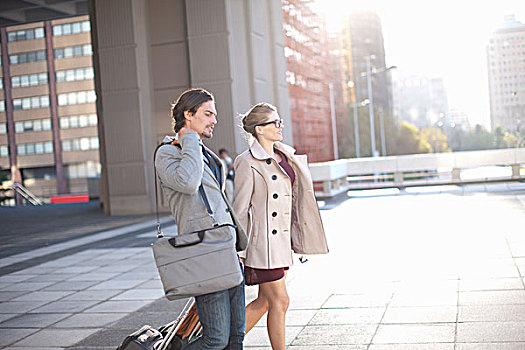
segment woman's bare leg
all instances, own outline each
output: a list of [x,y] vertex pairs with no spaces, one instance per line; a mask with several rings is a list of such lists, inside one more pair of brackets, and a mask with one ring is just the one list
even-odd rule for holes
[[260,285],[257,298],[248,304],[246,308],[245,333],[246,335],[252,329],[268,310],[269,305],[267,299],[262,295]]
[[267,326],[270,342],[273,350],[285,350],[285,318],[289,303],[289,297],[286,288],[285,277],[278,280],[261,284],[259,287],[260,294],[268,301],[268,315]]

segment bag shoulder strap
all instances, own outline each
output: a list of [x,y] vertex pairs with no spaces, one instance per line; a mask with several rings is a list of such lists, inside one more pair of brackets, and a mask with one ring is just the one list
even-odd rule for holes
[[[170,145],[172,142],[163,142],[157,146],[154,152],[153,163],[154,171],[155,193],[155,206],[156,210],[157,232],[157,237],[160,238],[164,237],[161,227],[159,216],[158,201],[159,203],[158,196],[158,181],[157,177],[155,161],[157,152],[159,148],[165,145]],[[213,212],[210,205],[205,191],[201,181],[199,188],[199,193],[208,213],[212,219],[214,227],[218,226]],[[180,144],[176,144],[175,147],[181,148]]]

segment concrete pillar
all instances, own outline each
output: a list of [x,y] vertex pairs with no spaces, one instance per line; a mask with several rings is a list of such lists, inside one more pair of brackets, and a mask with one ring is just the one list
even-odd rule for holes
[[519,177],[520,175],[520,171],[521,165],[519,164],[511,164],[512,172],[512,177]]
[[452,181],[461,181],[461,169],[457,168],[453,168],[451,173]]
[[285,142],[292,144],[291,122],[288,99],[288,89],[285,79],[284,35],[280,0],[258,1],[252,0],[89,0],[92,28],[92,39],[94,50],[95,83],[97,95],[97,112],[99,116],[100,157],[102,164],[101,197],[106,213],[115,215],[122,214],[147,213],[154,211],[152,154],[155,147],[165,134],[173,134],[170,116],[170,104],[188,87],[203,87],[215,95],[219,121],[212,139],[206,142],[214,151],[224,146],[233,154],[243,152],[248,146],[240,131],[238,114],[246,111],[252,104],[263,101],[275,104],[286,123]]

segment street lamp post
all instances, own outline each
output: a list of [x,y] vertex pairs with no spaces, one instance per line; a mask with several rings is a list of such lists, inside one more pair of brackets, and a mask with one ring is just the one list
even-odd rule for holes
[[373,97],[372,91],[371,70],[371,56],[366,56],[366,66],[367,84],[369,104],[369,110],[370,128],[371,144],[371,148],[372,156],[375,157],[377,156],[376,150],[375,139],[374,116]]
[[[378,154],[376,147],[375,142],[374,111],[373,101],[372,80],[372,75],[387,71],[393,69],[397,68],[396,66],[384,67],[378,70],[374,69],[372,73],[371,66],[371,60],[376,56],[370,55],[366,57],[366,72],[361,73],[361,77],[366,75],[367,79],[367,83],[369,106],[370,132],[371,142],[372,156],[377,158]],[[383,155],[386,155],[386,144],[383,149],[384,137],[384,131],[382,131],[382,147]]]
[[358,121],[357,104],[357,100],[355,90],[355,85],[356,85],[353,81],[349,81],[347,84],[349,88],[353,88],[353,114],[354,132],[355,144],[356,154],[356,158],[360,158],[360,141],[359,136]]
[[340,159],[339,158],[338,150],[337,135],[336,126],[335,105],[334,101],[333,84],[329,82],[329,88],[330,110],[331,117],[332,131],[332,140],[333,144],[334,160]]

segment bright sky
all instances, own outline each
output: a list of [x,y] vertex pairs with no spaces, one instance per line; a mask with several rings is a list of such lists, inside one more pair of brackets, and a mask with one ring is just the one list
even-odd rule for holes
[[382,19],[387,65],[396,65],[401,72],[419,74],[429,77],[442,77],[445,82],[450,108],[457,108],[468,113],[471,123],[490,125],[490,114],[486,57],[486,45],[491,34],[503,21],[505,15],[514,14],[517,21],[525,23],[525,0],[505,0],[476,2],[456,0],[442,0],[438,1],[420,0],[318,0],[321,7],[327,11],[328,26],[337,28],[338,23],[344,14],[354,9],[374,9]]

